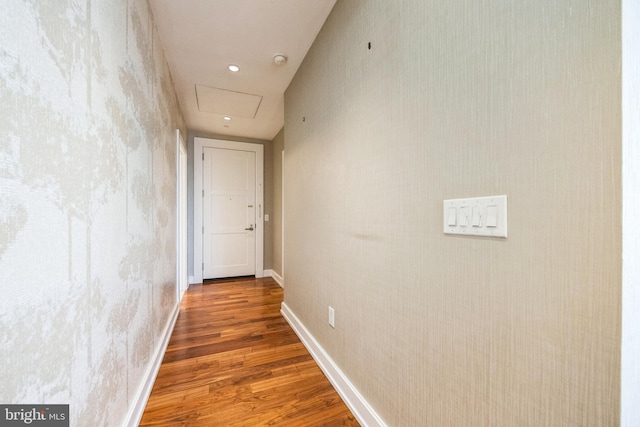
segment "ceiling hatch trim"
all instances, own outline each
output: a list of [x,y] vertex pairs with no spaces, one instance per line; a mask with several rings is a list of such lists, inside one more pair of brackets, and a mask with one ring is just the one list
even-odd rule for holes
[[235,91],[195,84],[195,89],[198,108],[200,112],[217,114],[235,117],[255,119],[263,97],[258,95]]

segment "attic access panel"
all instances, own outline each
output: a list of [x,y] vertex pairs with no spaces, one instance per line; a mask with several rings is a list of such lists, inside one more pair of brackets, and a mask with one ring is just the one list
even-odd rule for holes
[[196,95],[198,106],[200,112],[212,113],[234,117],[238,117],[254,119],[256,115],[263,97],[262,96],[200,85],[196,85]]

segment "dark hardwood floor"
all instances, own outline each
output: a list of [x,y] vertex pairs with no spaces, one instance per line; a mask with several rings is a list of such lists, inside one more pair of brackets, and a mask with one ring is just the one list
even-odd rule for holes
[[359,426],[355,419],[290,327],[279,313],[284,292],[272,278],[256,279],[252,278],[190,286],[181,305],[181,311],[142,419],[140,426],[304,426]]

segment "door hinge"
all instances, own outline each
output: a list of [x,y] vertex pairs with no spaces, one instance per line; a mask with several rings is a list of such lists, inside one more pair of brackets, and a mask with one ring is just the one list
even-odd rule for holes
[[203,189],[202,192],[202,196],[204,199],[204,194],[205,194]]
[[204,263],[202,263],[202,270],[204,270]]
[[204,153],[202,153],[202,159],[204,162]]
[[204,225],[202,228],[202,234],[204,234]]

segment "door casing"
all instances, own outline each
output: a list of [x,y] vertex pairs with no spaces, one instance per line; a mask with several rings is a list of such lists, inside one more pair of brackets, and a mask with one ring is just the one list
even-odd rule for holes
[[203,151],[204,147],[220,148],[233,150],[252,151],[256,153],[256,202],[258,206],[255,229],[255,278],[264,277],[264,192],[264,180],[263,176],[264,164],[264,147],[260,144],[247,143],[208,138],[194,137],[194,246],[193,250],[194,256],[194,283],[202,283],[203,279],[203,235],[202,231],[203,223]]

